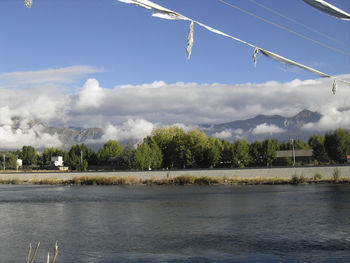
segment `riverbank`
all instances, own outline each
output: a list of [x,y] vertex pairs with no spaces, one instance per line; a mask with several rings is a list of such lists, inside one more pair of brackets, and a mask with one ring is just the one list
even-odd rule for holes
[[337,167],[298,167],[288,168],[242,169],[189,170],[167,171],[155,171],[99,172],[75,172],[55,173],[51,172],[47,173],[4,173],[0,174],[0,183],[5,184],[51,184],[74,185],[207,185],[224,184],[228,185],[245,184],[296,184],[319,183],[325,183],[350,184],[350,166],[339,166]]

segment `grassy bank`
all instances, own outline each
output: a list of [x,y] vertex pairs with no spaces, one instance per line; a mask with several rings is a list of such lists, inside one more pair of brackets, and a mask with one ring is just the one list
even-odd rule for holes
[[230,177],[214,178],[205,176],[201,177],[197,177],[188,175],[184,175],[176,177],[171,177],[163,179],[155,177],[145,180],[140,179],[133,177],[121,177],[113,176],[109,177],[97,176],[87,176],[75,177],[72,179],[67,180],[57,179],[31,179],[27,180],[13,179],[0,179],[0,184],[25,184],[48,185],[270,185],[293,184],[295,185],[300,184],[318,184],[322,183],[345,184],[350,184],[350,179],[340,177],[337,173],[330,179],[322,179],[322,175],[316,174],[313,178],[307,178],[302,175],[294,175],[290,178],[246,178]]

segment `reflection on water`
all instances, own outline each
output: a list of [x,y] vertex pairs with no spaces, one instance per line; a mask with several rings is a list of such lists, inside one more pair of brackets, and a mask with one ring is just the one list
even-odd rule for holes
[[57,262],[102,262],[106,263],[123,262],[350,262],[350,185],[260,186],[228,187],[224,186],[202,187],[195,186],[175,187],[164,186],[160,187],[106,187],[16,186],[0,185],[0,227],[1,231],[0,248],[1,262],[21,262],[25,261],[28,243],[40,240],[42,244],[38,261],[44,262],[45,252],[52,249],[55,241],[59,240],[60,252]]

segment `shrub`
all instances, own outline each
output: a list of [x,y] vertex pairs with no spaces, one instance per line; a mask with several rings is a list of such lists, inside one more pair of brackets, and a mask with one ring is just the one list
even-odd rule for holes
[[297,174],[294,174],[291,179],[290,183],[293,184],[299,184],[306,183],[307,181],[307,179],[302,175],[298,176]]
[[320,173],[316,173],[314,176],[314,180],[317,180],[318,181],[322,179],[322,175]]
[[336,182],[338,182],[340,178],[341,174],[339,169],[337,168],[335,168],[333,172],[333,180]]

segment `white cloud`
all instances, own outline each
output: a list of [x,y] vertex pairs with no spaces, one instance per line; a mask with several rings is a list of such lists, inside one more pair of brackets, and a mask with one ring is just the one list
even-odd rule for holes
[[[119,140],[135,138],[141,139],[149,134],[156,125],[176,125],[185,129],[196,128],[198,124],[217,124],[254,117],[258,114],[292,116],[304,109],[320,112],[323,116],[317,125],[308,124],[303,128],[308,129],[330,130],[339,127],[350,128],[350,99],[350,89],[344,84],[338,82],[338,93],[332,96],[332,79],[299,80],[283,83],[272,81],[259,84],[250,83],[242,84],[217,84],[178,83],[168,84],[162,81],[156,81],[150,84],[117,86],[111,89],[101,87],[97,79],[88,79],[82,88],[67,95],[66,90],[71,90],[71,84],[77,76],[99,71],[95,68],[75,66],[63,69],[38,71],[38,72],[22,72],[8,73],[0,75],[0,128],[11,124],[11,119],[17,117],[27,121],[37,119],[50,123],[59,123],[73,126],[106,128],[104,139],[112,138]],[[263,134],[276,133],[285,131],[271,125],[265,124],[254,128],[254,134]],[[242,130],[227,130],[214,135],[219,138],[237,138],[246,136]],[[8,86],[10,82],[18,88],[27,80],[32,83],[29,88],[21,89],[13,89]],[[350,74],[340,77],[346,80],[350,80]],[[2,140],[11,141],[4,136]],[[37,77],[37,85],[33,83]],[[23,135],[21,138],[30,138]]]
[[228,140],[234,138],[244,138],[244,130],[240,128],[236,129],[226,129],[220,132],[217,132],[212,135],[212,136],[220,139],[224,139]]
[[78,94],[77,109],[80,110],[92,108],[98,108],[103,102],[103,101],[105,94],[102,87],[99,86],[99,82],[95,79],[88,79],[85,83],[82,89]]
[[0,125],[7,125],[12,123],[11,115],[10,110],[8,106],[5,106],[0,108]]
[[11,125],[4,125],[0,127],[0,149],[18,149],[25,145],[30,145],[36,148],[53,147],[60,147],[62,144],[58,138],[58,134],[51,135],[47,133],[43,132],[43,127],[39,125],[32,127],[29,130],[22,127],[26,125],[19,125],[22,126],[16,129],[12,129]]
[[323,115],[319,121],[320,122],[314,123],[308,123],[303,126],[303,129],[308,130],[330,131],[339,128],[343,128],[350,129],[350,110],[337,110],[339,109],[333,107],[323,111],[322,113]]
[[226,130],[219,132],[215,132],[217,133],[213,134],[213,137],[221,139],[231,139],[232,137],[232,133],[230,131]]
[[272,124],[270,125],[266,123],[265,123],[258,125],[252,130],[252,134],[256,135],[261,134],[271,134],[282,133],[286,131],[286,130],[283,129],[278,127],[278,126]]
[[105,127],[104,132],[104,136],[103,134],[102,138],[98,141],[105,142],[111,139],[119,141],[135,140],[139,141],[151,134],[152,131],[155,126],[152,123],[142,119],[138,119],[134,120],[130,119],[120,125],[115,125],[109,124]]
[[22,88],[25,86],[36,84],[51,83],[71,83],[79,77],[84,75],[98,72],[102,72],[104,70],[90,66],[81,65],[77,66],[73,66],[55,69],[49,69],[34,71],[22,71],[7,73],[0,74],[0,81],[2,88],[4,86],[13,88],[15,87]]

